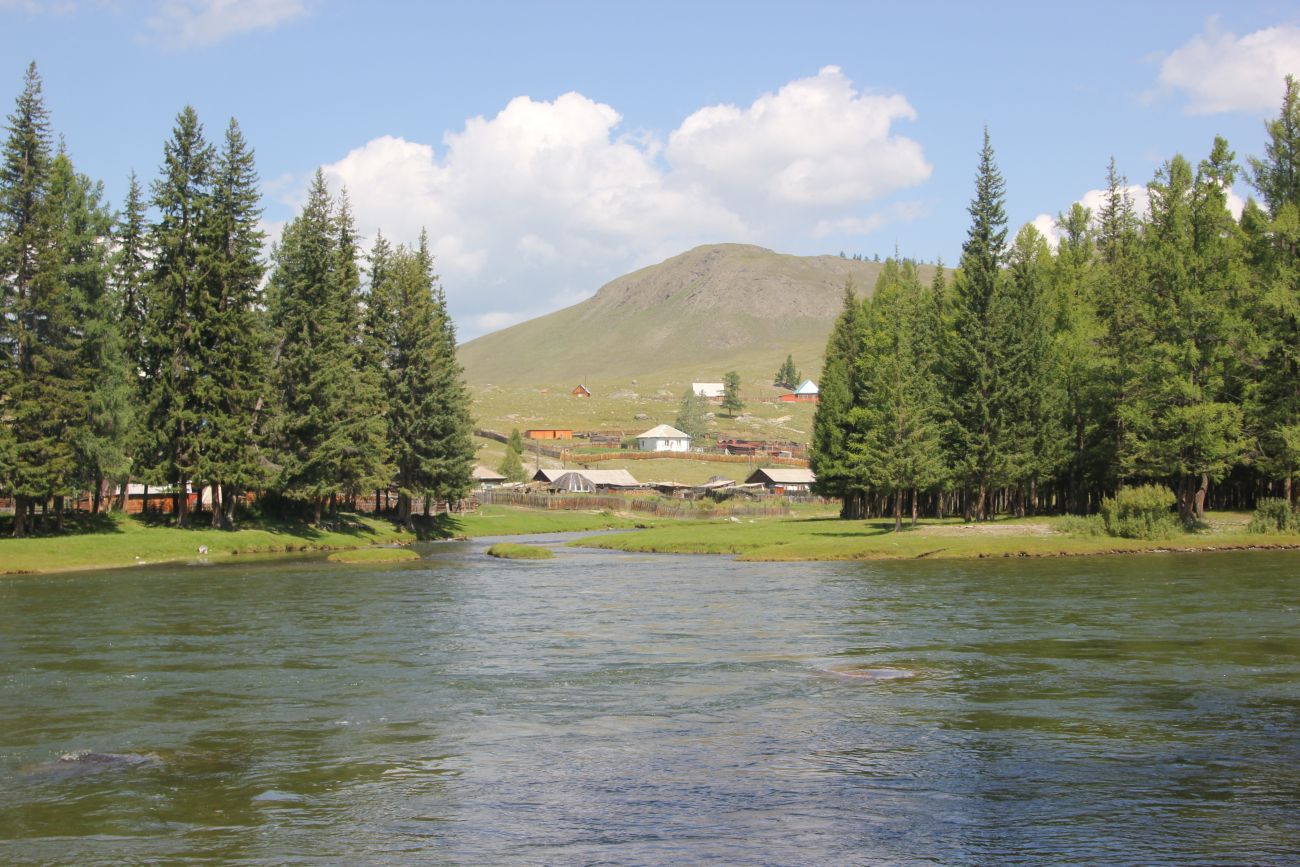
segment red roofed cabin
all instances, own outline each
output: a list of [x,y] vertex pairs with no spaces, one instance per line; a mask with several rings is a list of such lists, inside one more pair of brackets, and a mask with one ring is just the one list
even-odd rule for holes
[[591,392],[584,384],[579,384],[571,391],[571,395],[578,397],[591,397]]
[[525,439],[534,440],[568,440],[573,438],[573,431],[570,429],[530,429],[525,431],[523,435]]

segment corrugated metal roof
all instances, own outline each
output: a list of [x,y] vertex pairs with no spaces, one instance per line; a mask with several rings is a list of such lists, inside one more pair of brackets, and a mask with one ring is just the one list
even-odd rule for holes
[[637,435],[636,439],[651,438],[680,439],[692,439],[689,435],[673,427],[666,424],[661,424],[642,433]]
[[551,484],[556,481],[562,476],[570,472],[578,473],[589,480],[593,484],[600,487],[642,487],[642,483],[638,482],[626,469],[608,470],[593,470],[581,469],[577,470],[544,468],[538,470],[533,477],[533,481],[544,481]]
[[775,484],[812,484],[817,479],[811,469],[801,468],[762,468],[756,470],[748,477],[747,482],[764,481]]
[[815,395],[819,393],[818,385],[810,379],[805,379],[799,386],[794,393],[802,395],[808,394]]

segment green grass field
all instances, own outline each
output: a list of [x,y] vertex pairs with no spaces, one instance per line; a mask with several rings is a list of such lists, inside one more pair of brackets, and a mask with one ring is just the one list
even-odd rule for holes
[[949,522],[924,521],[916,528],[894,533],[892,520],[844,521],[831,517],[811,517],[663,523],[641,532],[609,535],[577,540],[572,545],[633,552],[662,553],[731,554],[743,560],[770,561],[901,559],[970,559],[974,558],[1072,556],[1135,552],[1224,550],[1277,547],[1300,547],[1300,535],[1253,535],[1245,532],[1246,515],[1213,515],[1207,530],[1150,541],[1061,533],[1057,528],[1060,518],[1006,520],[975,526]]
[[[0,574],[62,571],[119,567],[170,561],[198,559],[218,560],[236,556],[332,549],[357,548],[415,540],[415,536],[395,528],[390,521],[346,514],[322,528],[291,522],[267,522],[233,531],[202,529],[180,529],[117,514],[99,517],[92,531],[21,539],[0,538]],[[198,553],[201,547],[207,547],[207,554]]]

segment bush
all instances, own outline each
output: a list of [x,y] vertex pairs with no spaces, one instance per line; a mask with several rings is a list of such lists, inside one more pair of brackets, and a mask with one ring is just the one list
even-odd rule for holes
[[1157,539],[1173,534],[1178,528],[1177,517],[1170,511],[1177,500],[1172,491],[1160,485],[1145,485],[1120,490],[1115,497],[1102,499],[1101,516],[1106,533],[1112,536],[1139,539]]
[[1106,534],[1106,529],[1101,516],[1097,515],[1080,516],[1076,515],[1065,515],[1058,521],[1056,529],[1062,533],[1074,536],[1101,536]]
[[1257,534],[1280,533],[1300,531],[1300,518],[1285,498],[1262,498],[1257,503],[1257,507],[1247,528],[1248,532]]

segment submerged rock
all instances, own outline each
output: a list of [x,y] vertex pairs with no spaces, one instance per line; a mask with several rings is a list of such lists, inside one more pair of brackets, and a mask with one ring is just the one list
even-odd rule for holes
[[58,759],[30,766],[20,771],[24,776],[62,778],[77,777],[103,772],[143,767],[154,767],[162,763],[161,757],[152,753],[117,753],[97,752],[89,750],[78,750],[61,754]]
[[913,678],[917,676],[916,672],[902,669],[888,668],[844,667],[844,668],[831,668],[830,672],[840,676],[871,681],[889,681]]

